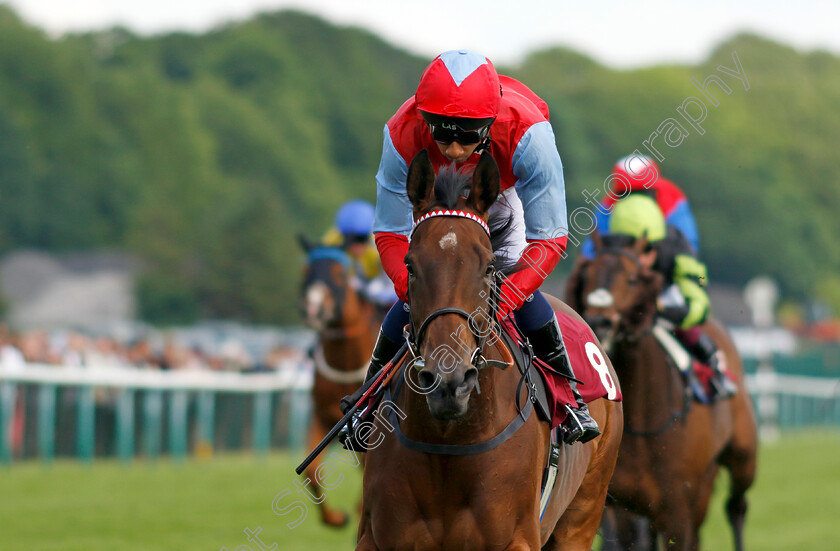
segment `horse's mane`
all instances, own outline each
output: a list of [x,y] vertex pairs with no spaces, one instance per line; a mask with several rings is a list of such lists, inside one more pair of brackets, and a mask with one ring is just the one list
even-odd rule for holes
[[[442,168],[435,181],[435,200],[431,208],[455,209],[460,197],[469,195],[472,173],[467,167],[457,168],[453,163]],[[494,251],[506,250],[506,245],[513,240],[508,231],[514,220],[513,215],[509,209],[492,212],[488,221],[491,232],[490,236],[491,246]],[[518,257],[514,258],[497,256],[496,269],[507,276],[517,269]],[[506,198],[500,196],[499,201],[507,202]]]

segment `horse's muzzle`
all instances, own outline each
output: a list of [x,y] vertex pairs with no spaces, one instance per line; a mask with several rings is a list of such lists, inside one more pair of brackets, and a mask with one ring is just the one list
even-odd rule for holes
[[425,394],[430,413],[438,420],[449,420],[458,418],[464,415],[468,409],[469,398],[476,385],[478,371],[475,367],[471,366],[461,366],[449,372],[444,372],[433,367],[427,367],[418,373],[419,381],[422,387],[433,389]]

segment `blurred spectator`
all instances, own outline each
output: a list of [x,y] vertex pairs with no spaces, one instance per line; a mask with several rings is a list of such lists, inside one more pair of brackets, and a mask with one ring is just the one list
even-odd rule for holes
[[0,362],[20,366],[24,370],[26,363],[32,363],[93,368],[184,370],[265,371],[294,371],[302,369],[307,360],[303,348],[292,346],[273,346],[259,360],[251,350],[261,348],[248,340],[230,336],[217,344],[211,340],[188,338],[172,332],[150,336],[146,334],[130,339],[121,340],[112,336],[86,334],[82,332],[65,329],[50,331],[38,329],[15,333],[0,324]]

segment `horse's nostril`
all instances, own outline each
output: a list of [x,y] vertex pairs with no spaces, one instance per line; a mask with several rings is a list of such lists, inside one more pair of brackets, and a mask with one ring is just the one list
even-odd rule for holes
[[424,370],[418,373],[418,378],[421,388],[426,390],[427,392],[432,390],[435,386],[436,380],[437,375],[433,372]]
[[466,371],[464,376],[464,380],[461,386],[464,386],[473,384],[477,378],[478,372],[477,368],[472,367]]

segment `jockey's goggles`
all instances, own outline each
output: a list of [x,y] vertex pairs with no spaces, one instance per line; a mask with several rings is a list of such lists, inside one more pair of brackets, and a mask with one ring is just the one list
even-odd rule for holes
[[464,130],[454,125],[448,128],[443,125],[429,125],[430,131],[435,142],[445,145],[449,145],[453,142],[457,142],[463,145],[471,145],[478,144],[486,138],[490,130],[490,124],[478,130]]
[[457,142],[463,145],[472,145],[481,143],[489,134],[494,118],[475,119],[447,117],[428,113],[420,111],[429,127],[433,139],[438,143],[445,145]]
[[345,246],[356,244],[369,242],[370,238],[370,234],[344,234],[344,240]]

